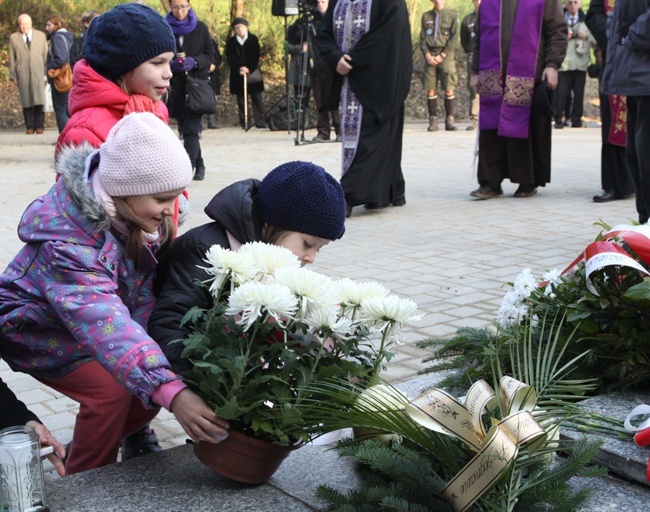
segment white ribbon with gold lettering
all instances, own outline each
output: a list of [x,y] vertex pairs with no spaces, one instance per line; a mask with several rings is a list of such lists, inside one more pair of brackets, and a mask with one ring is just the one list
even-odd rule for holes
[[469,390],[463,403],[444,391],[436,389],[425,392],[406,406],[406,412],[413,420],[429,429],[451,435],[463,441],[478,453],[446,486],[442,494],[456,512],[463,512],[492,487],[501,474],[516,457],[520,446],[530,443],[529,448],[532,452],[546,441],[546,433],[531,414],[536,402],[536,394],[533,388],[505,375],[499,383],[499,394],[501,410],[508,415],[485,432],[482,417],[486,409],[494,409],[499,401],[495,392],[485,381],[478,381]]

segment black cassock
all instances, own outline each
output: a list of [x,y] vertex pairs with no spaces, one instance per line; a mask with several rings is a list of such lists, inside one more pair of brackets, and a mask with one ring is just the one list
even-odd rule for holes
[[[404,103],[410,88],[412,69],[412,43],[407,9],[404,0],[372,0],[369,29],[347,53],[351,58],[353,68],[347,76],[349,86],[364,109],[356,152],[348,169],[344,171],[341,181],[348,204],[355,205],[371,203],[385,205],[392,203],[402,203],[404,199],[405,185],[401,167],[402,139],[404,116]],[[337,1],[332,1],[318,31],[317,43],[322,56],[334,76],[322,111],[334,110],[338,107],[344,77],[335,72],[336,66],[344,52],[337,45],[334,32],[334,17]],[[341,127],[348,112],[342,112]]]

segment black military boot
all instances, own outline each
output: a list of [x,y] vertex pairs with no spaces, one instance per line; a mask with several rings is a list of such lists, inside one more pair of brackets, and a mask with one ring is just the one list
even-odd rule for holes
[[427,103],[429,114],[429,125],[427,129],[430,132],[434,131],[438,131],[437,106],[437,95],[432,98],[428,98]]
[[457,127],[455,126],[454,111],[454,106],[455,96],[451,96],[449,97],[445,97],[445,110],[446,110],[445,129],[447,131],[456,131]]

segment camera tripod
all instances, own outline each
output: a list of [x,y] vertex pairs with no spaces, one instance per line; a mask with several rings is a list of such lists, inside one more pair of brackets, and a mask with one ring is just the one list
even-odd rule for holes
[[[305,85],[308,78],[309,50],[311,43],[311,30],[313,30],[313,26],[310,22],[310,18],[303,13],[300,17],[307,20],[305,25],[300,27],[300,37],[299,46],[301,49],[305,43],[307,46],[307,51],[303,52],[302,56],[297,90],[294,94],[289,79],[289,71],[288,32],[287,17],[284,18],[284,26],[285,42],[283,59],[285,74],[285,92],[263,113],[264,119],[283,102],[286,102],[287,133],[292,133],[292,120],[295,119],[295,126],[296,134],[294,140],[296,146],[306,142],[304,135],[305,126],[308,119],[316,120],[316,115],[309,110],[303,103],[303,99],[305,92],[309,93],[309,89]],[[251,126],[245,130],[248,131],[259,120],[255,119]]]

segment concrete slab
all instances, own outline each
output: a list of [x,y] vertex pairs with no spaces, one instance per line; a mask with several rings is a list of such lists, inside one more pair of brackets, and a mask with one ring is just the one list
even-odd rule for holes
[[[637,446],[633,440],[633,433],[630,433],[628,439],[620,439],[612,437],[589,434],[602,440],[603,444],[600,449],[595,462],[608,468],[610,474],[615,474],[646,487],[650,487],[647,477],[647,467],[650,454],[650,449]],[[650,403],[650,393],[610,393],[585,400],[579,403],[588,411],[603,414],[623,421],[636,406]],[[586,434],[570,429],[562,429],[561,433],[563,437],[573,439]]]

